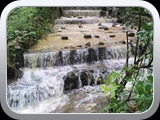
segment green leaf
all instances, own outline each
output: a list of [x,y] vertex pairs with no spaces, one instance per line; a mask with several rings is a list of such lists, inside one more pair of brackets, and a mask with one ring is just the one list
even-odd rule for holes
[[149,26],[153,26],[153,22],[149,22],[148,25]]
[[147,77],[150,81],[152,84],[153,82],[153,76],[151,75]]
[[14,46],[12,42],[8,42],[8,46],[11,47],[9,46]]

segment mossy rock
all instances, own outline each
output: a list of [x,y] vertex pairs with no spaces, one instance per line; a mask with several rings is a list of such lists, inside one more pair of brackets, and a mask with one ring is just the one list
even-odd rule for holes
[[98,85],[99,85],[103,83],[103,79],[102,78],[98,78],[97,82],[96,80],[97,84]]

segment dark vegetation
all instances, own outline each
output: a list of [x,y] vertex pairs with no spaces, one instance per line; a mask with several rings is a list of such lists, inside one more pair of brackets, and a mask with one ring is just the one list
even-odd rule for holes
[[7,77],[8,79],[12,79],[17,78],[21,76],[21,72],[19,69],[19,68],[24,66],[23,63],[23,54],[26,50],[32,46],[37,43],[38,39],[42,38],[50,32],[50,28],[52,27],[53,23],[54,20],[60,16],[61,16],[62,12],[61,8],[59,7],[55,8],[51,7],[18,7],[20,8],[15,8],[15,9],[11,11],[8,17],[7,24],[7,74],[8,72]]
[[[153,77],[152,73],[153,69],[153,24],[152,17],[149,11],[145,9],[141,8],[129,7],[131,8],[119,8],[118,19],[125,24],[126,24],[126,32],[127,48],[126,63],[122,71],[119,72],[113,71],[108,77],[105,85],[102,85],[102,88],[105,93],[107,98],[108,98],[109,103],[110,104],[106,107],[103,106],[103,112],[118,113],[124,113],[143,112],[147,110],[148,110],[152,103],[153,97]],[[128,27],[131,27],[133,29],[135,25],[138,26],[136,43],[131,46],[134,46],[134,49],[132,53],[134,58],[134,62],[133,64],[129,64],[128,59],[130,58],[131,48],[128,42]],[[130,89],[126,89],[125,85],[130,81],[131,85]],[[145,74],[145,72],[146,71],[149,73]]]

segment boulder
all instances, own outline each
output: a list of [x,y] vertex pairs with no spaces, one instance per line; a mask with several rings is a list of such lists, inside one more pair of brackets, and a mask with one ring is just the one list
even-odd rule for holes
[[76,47],[72,45],[70,45],[69,48],[72,49],[76,49]]
[[98,26],[102,26],[102,23],[98,23]]
[[83,28],[83,26],[81,25],[79,25],[79,28]]
[[128,41],[130,42],[131,43],[135,40],[132,39]]
[[78,88],[78,84],[79,84],[78,80],[78,76],[77,76],[72,72],[71,72],[67,73],[67,74],[64,78],[63,76],[64,82],[64,90],[70,90]]
[[91,38],[93,37],[89,34],[85,34],[84,37],[85,38]]
[[78,45],[75,47],[82,47],[82,45]]
[[109,28],[105,27],[107,28],[102,28],[105,30],[109,30]]
[[62,29],[60,29],[56,32],[62,32]]
[[122,27],[123,30],[126,30],[126,27]]
[[105,43],[100,41],[98,44],[99,45],[104,45]]
[[95,35],[94,34],[95,38],[99,38],[99,35]]
[[62,36],[61,39],[64,40],[68,40],[68,36]]
[[134,37],[135,35],[135,33],[130,33],[129,32],[128,37]]
[[100,25],[99,29],[103,29],[102,25],[101,27]]
[[115,23],[114,25],[113,23],[112,27],[116,27]]
[[66,27],[65,26],[61,26],[61,29],[66,29]]
[[88,42],[84,45],[89,46],[91,46],[91,44],[92,43]]
[[99,29],[109,30],[109,28],[107,26],[103,25],[104,26],[100,26]]
[[126,44],[126,43],[125,39],[123,42],[122,40],[122,44]]
[[78,19],[82,19],[83,17],[82,16],[78,16]]
[[82,84],[82,86],[88,85],[88,77],[86,73],[87,72],[82,72],[80,76]]
[[102,78],[98,78],[97,82],[96,80],[97,84],[98,85],[99,85],[103,83],[103,79]]
[[115,35],[111,35],[108,37],[115,37]]
[[67,45],[66,47],[65,45],[64,49],[68,49]]

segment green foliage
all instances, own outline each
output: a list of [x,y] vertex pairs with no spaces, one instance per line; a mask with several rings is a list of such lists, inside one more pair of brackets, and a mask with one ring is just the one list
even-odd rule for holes
[[60,16],[60,8],[46,7],[18,7],[20,8],[15,8],[15,9],[11,11],[8,17],[7,24],[7,49],[8,47],[7,56],[8,61],[7,63],[11,65],[7,67],[12,67],[13,69],[17,69],[23,66],[23,62],[22,58],[23,56],[23,52],[25,51],[32,46],[37,43],[38,39],[39,39],[46,35],[50,32],[51,25],[56,17]]
[[[119,73],[114,71],[109,75],[106,81],[106,84],[101,86],[101,87],[105,94],[108,99],[109,103],[107,107],[103,107],[103,111],[109,113],[107,112],[114,113],[123,113],[138,112],[136,113],[143,112],[147,110],[148,110],[152,103],[153,97],[153,78],[152,74],[153,60],[153,24],[151,16],[148,10],[141,8],[136,8],[132,7],[134,8],[121,8],[121,14],[123,13],[122,17],[122,21],[125,21],[126,25],[137,25],[139,28],[137,32],[137,36],[136,47],[134,53],[134,63],[128,66],[129,67],[124,67]],[[130,87],[126,88],[127,83],[131,83]],[[151,71],[149,72],[146,75],[145,71]],[[136,103],[131,103],[131,101]]]
[[136,101],[137,105],[137,109],[143,112],[147,110],[148,110],[152,103],[153,95],[153,76],[149,75],[151,76],[148,76],[146,80],[144,81],[146,82],[140,81],[138,81],[135,86],[135,90],[133,91],[135,91],[135,95],[134,97]]

